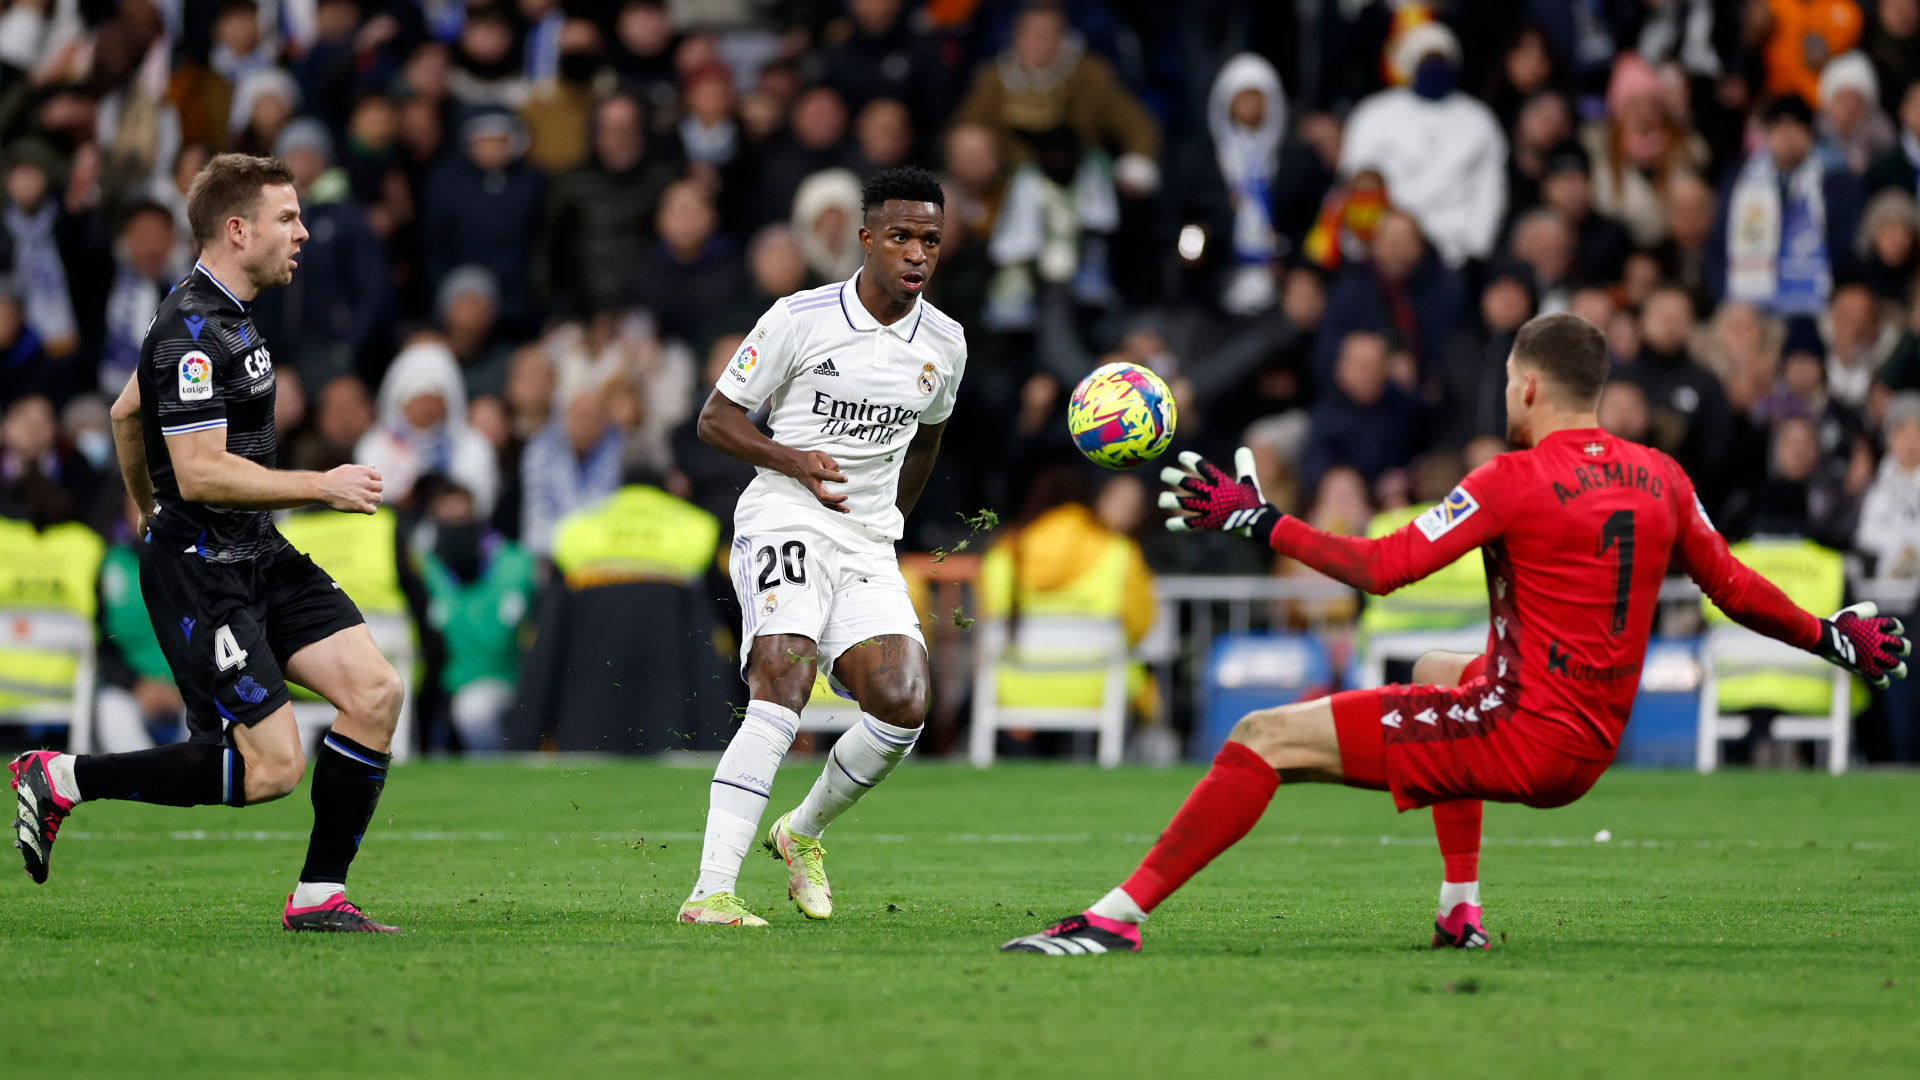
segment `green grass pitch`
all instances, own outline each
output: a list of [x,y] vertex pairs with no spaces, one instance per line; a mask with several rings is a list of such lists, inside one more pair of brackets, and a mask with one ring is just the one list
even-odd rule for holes
[[[405,925],[404,937],[291,937],[278,928],[279,903],[303,854],[307,794],[248,811],[88,804],[66,824],[46,887],[10,870],[0,884],[5,1076],[1157,1077],[1162,1076],[1916,1076],[1920,1067],[1920,775],[1611,774],[1574,807],[1548,812],[1489,806],[1482,876],[1496,951],[1471,956],[1426,949],[1440,866],[1426,813],[1395,816],[1382,794],[1284,787],[1259,828],[1153,916],[1142,955],[1068,960],[997,954],[997,943],[1082,907],[1128,872],[1199,773],[1016,765],[987,772],[912,762],[827,835],[838,913],[829,924],[808,924],[785,902],[778,865],[755,849],[741,890],[774,924],[762,931],[677,926],[670,919],[694,876],[709,773],[650,764],[575,761],[550,764],[430,764],[396,769],[354,873],[354,894],[375,916]],[[782,772],[772,810],[796,803],[815,773],[809,767]]]

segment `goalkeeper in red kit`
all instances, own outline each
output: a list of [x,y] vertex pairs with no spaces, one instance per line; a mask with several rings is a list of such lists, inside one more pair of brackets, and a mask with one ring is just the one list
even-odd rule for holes
[[1582,797],[1611,762],[1630,712],[1662,582],[1670,563],[1683,569],[1724,612],[1755,631],[1808,650],[1879,685],[1904,674],[1910,645],[1900,624],[1862,603],[1824,620],[1795,606],[1780,590],[1732,557],[1679,465],[1657,451],[1614,437],[1598,426],[1595,411],[1610,365],[1601,334],[1576,316],[1537,317],[1520,329],[1507,365],[1508,438],[1519,447],[1472,472],[1443,501],[1397,532],[1376,540],[1330,535],[1268,506],[1253,479],[1250,454],[1240,451],[1237,478],[1192,454],[1182,454],[1184,469],[1167,469],[1162,505],[1181,512],[1167,523],[1174,531],[1235,530],[1265,538],[1275,550],[1366,593],[1386,594],[1482,548],[1489,591],[1490,631],[1483,656],[1429,653],[1414,668],[1423,684],[1350,691],[1248,714],[1134,873],[1083,913],[1001,946],[1005,950],[1069,956],[1140,949],[1139,926],[1164,899],[1252,829],[1282,783],[1327,782],[1390,792],[1399,810],[1432,806],[1446,870],[1433,945],[1486,948],[1476,884],[1482,799],[1556,808]]

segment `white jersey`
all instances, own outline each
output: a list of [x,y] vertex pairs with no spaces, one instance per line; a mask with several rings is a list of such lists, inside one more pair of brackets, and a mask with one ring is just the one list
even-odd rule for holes
[[736,510],[736,528],[803,525],[857,547],[894,543],[902,535],[903,519],[894,502],[906,451],[920,424],[940,424],[950,417],[965,366],[966,346],[961,326],[920,297],[904,317],[889,325],[880,325],[857,296],[858,272],[845,282],[797,293],[778,301],[763,315],[719,380],[718,391],[750,412],[770,400],[769,422],[773,441],[801,451],[821,451],[832,457],[849,482],[827,484],[827,491],[846,494],[846,515],[823,506],[799,481],[763,466],[741,497]]

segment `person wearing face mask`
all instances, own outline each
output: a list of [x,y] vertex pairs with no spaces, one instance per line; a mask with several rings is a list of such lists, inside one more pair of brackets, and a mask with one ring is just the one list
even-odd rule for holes
[[1485,257],[1493,250],[1507,202],[1507,140],[1490,108],[1457,88],[1462,52],[1453,32],[1438,22],[1428,22],[1406,29],[1391,46],[1396,67],[1411,74],[1409,85],[1382,90],[1361,101],[1348,120],[1339,173],[1349,178],[1368,168],[1380,172],[1396,206],[1412,214],[1449,266]]
[[438,474],[423,478],[419,488],[426,519],[413,538],[413,558],[427,594],[426,623],[444,639],[444,656],[437,670],[453,728],[467,753],[484,753],[501,749],[501,717],[512,702],[517,673],[520,627],[531,608],[535,583],[535,562],[525,549],[504,537],[481,516],[472,491]]
[[593,144],[589,128],[599,76],[607,64],[601,32],[592,19],[568,17],[558,28],[553,70],[534,84],[519,111],[529,133],[528,161],[549,175],[558,175],[588,163]]

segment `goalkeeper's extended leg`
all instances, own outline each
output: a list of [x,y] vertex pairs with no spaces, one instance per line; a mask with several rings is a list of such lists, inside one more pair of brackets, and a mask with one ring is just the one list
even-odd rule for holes
[[[1436,837],[1443,857],[1443,877],[1431,946],[1435,948],[1490,948],[1490,939],[1485,931],[1477,878],[1484,804],[1478,800],[1457,800],[1433,804],[1431,809]],[[1436,685],[1459,685],[1480,677],[1485,668],[1485,656],[1435,650],[1418,658],[1412,672],[1414,682]]]

